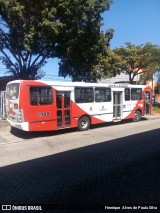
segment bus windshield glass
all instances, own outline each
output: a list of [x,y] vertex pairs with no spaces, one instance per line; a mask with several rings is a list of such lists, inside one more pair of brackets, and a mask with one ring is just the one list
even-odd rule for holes
[[13,84],[8,84],[6,88],[6,98],[10,100],[16,100],[19,96],[19,85],[21,84],[17,83],[11,83]]

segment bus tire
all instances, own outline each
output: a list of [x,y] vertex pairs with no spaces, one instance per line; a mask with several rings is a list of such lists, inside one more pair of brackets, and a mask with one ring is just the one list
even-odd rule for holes
[[78,122],[78,130],[81,131],[85,131],[89,129],[91,121],[90,123],[90,120],[88,116],[84,116],[80,118]]
[[135,111],[134,115],[133,122],[137,122],[141,120],[141,112],[137,110],[138,111]]

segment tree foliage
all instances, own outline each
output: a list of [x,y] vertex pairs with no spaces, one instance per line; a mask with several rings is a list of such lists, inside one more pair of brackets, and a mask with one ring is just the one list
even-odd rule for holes
[[[60,64],[60,75],[65,77],[69,74],[75,80],[89,80],[94,73],[92,68],[96,65],[98,60],[97,55],[101,49],[101,38],[100,29],[102,18],[101,13],[108,10],[112,0],[68,0],[70,1],[62,0],[42,0],[38,1],[32,0],[0,0],[0,45],[1,59],[9,71],[13,74],[15,78],[26,79],[36,79],[41,77],[39,71],[45,64],[47,59],[57,57],[61,59]],[[112,31],[109,32],[108,41],[112,36]]]
[[[103,1],[96,0],[88,1],[83,1],[83,4],[78,4],[81,2],[77,0],[70,10],[71,12],[71,17],[69,17],[65,16],[66,22],[65,20],[66,25],[63,29],[62,37],[64,38],[58,37],[65,42],[60,42],[60,56],[61,60],[59,64],[60,66],[59,71],[59,75],[64,77],[71,76],[73,81],[95,82],[105,74],[110,74],[105,69],[104,58],[110,53],[109,48],[107,50],[108,45],[110,40],[113,36],[114,31],[110,28],[106,33],[100,32],[101,23],[102,19],[100,14],[107,9],[108,9],[111,1],[107,0]],[[100,66],[102,68],[103,63],[103,69],[99,69]],[[70,21],[71,18],[72,24]],[[77,8],[76,10],[73,8]],[[67,38],[70,37],[70,39]]]
[[[60,63],[60,75],[66,77],[67,75],[72,76],[73,81],[74,81],[97,82],[99,79],[108,77],[115,76],[117,72],[116,65],[118,61],[118,57],[114,52],[110,50],[109,43],[111,39],[113,36],[113,31],[114,30],[110,29],[106,31],[106,33],[102,32],[94,34],[97,38],[92,40],[86,40],[87,36],[82,42],[81,40],[72,46],[72,45],[68,48],[66,52],[65,57],[63,57]],[[95,42],[92,45],[87,43],[93,41]],[[89,45],[92,48],[88,48]],[[91,37],[92,35],[94,33],[91,33]]]
[[159,52],[159,47],[150,43],[146,43],[145,45],[137,45],[137,46],[128,42],[127,41],[126,46],[122,46],[118,48],[117,47],[114,51],[120,58],[119,64],[117,64],[118,68],[120,72],[126,72],[129,76],[129,82],[132,84],[136,75],[144,73],[146,74],[147,78],[151,78],[151,77],[157,68],[158,70],[160,63],[160,59],[159,59],[156,54],[158,50]]
[[[0,34],[0,50],[2,54],[1,60],[6,66],[9,71],[13,74],[15,78],[26,79],[33,79],[40,78],[39,73],[40,68],[46,63],[47,58],[55,56],[55,46],[56,40],[55,38],[58,34],[59,29],[62,27],[62,23],[58,22],[56,18],[56,8],[57,3],[55,1],[55,8],[53,5],[52,1],[43,1],[25,0],[27,1],[19,0],[0,0],[0,18],[1,23]],[[46,40],[52,35],[53,40]]]

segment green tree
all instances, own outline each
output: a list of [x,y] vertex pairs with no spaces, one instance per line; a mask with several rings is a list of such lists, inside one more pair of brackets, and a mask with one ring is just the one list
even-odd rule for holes
[[156,53],[158,50],[158,46],[154,45],[150,43],[146,43],[145,45],[137,45],[137,46],[128,42],[127,42],[125,48],[124,46],[114,49],[114,51],[120,58],[120,60],[118,64],[117,65],[120,72],[126,72],[129,76],[129,83],[133,84],[133,83],[135,76],[143,74],[145,74],[146,78],[152,78],[153,74],[155,71],[159,66],[159,59],[156,55]]
[[[110,29],[105,32],[107,33],[96,31],[98,32],[89,32],[85,37],[81,36],[77,42],[67,48],[66,47],[65,57],[62,58],[60,62],[60,69],[59,73],[61,77],[62,76],[66,77],[67,75],[71,76],[73,81],[74,81],[97,82],[99,79],[108,77],[115,76],[117,72],[117,68],[116,65],[119,61],[119,57],[110,49],[110,41],[112,38],[114,33],[113,29]],[[92,39],[85,39],[90,36],[94,38]],[[93,29],[94,28],[89,29],[92,31]]]
[[[65,23],[69,23],[62,29],[64,33],[60,34],[64,37],[59,39],[66,41],[61,43],[60,50],[60,56],[61,60],[59,64],[60,66],[59,71],[59,75],[65,77],[69,75],[73,79],[71,80],[75,81],[96,82],[101,76],[99,69],[96,69],[100,55],[106,55],[106,51],[104,54],[105,44],[102,38],[102,33],[100,32],[101,22],[102,21],[101,12],[109,8],[110,3],[111,2],[107,0],[103,1],[95,0],[90,1],[83,1],[83,4],[79,5],[79,1],[75,1],[72,6],[71,13],[71,17],[65,16]],[[108,42],[113,36],[113,30],[107,30],[106,35]],[[71,39],[68,41],[68,34]],[[70,23],[70,19],[72,19],[72,23]],[[75,7],[78,10],[74,10]]]
[[[6,65],[7,70],[12,73],[15,79],[36,79],[41,77],[44,73],[39,72],[46,62],[47,58],[55,56],[55,38],[58,33],[60,27],[62,27],[62,23],[58,22],[55,16],[56,10],[51,1],[40,1],[28,0],[24,1],[20,0],[0,0],[0,45],[1,59],[3,64]],[[46,40],[52,35],[53,40]]]
[[112,0],[72,0],[68,1],[64,0],[42,0],[38,1],[32,0],[0,0],[0,45],[1,59],[3,63],[16,79],[38,79],[44,74],[39,72],[46,62],[48,58],[52,58],[57,57],[61,59],[60,66],[60,75],[65,77],[69,74],[75,80],[82,80],[86,78],[79,76],[84,76],[88,79],[90,78],[91,66],[89,66],[89,69],[83,67],[87,64],[92,62],[95,65],[97,50],[99,51],[100,29],[102,20],[101,13],[108,10]]
[[96,55],[96,60],[94,66],[93,64],[92,72],[94,72],[97,80],[104,78],[108,78],[110,77],[117,76],[115,75],[120,73],[119,72],[117,65],[119,63],[120,59],[120,57],[115,54],[110,48],[110,41],[113,37],[113,33],[114,33],[113,29],[110,29],[105,32],[107,33],[101,32],[100,34],[100,38],[98,46],[99,48]]

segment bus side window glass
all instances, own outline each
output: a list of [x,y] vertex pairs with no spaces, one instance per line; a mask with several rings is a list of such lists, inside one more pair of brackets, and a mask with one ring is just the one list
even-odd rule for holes
[[86,89],[85,87],[84,92],[84,97],[85,103],[92,103],[93,101],[93,96],[94,98],[93,93],[93,88],[88,88]]
[[53,103],[52,90],[52,89],[48,87],[44,87],[40,89],[40,96],[41,98],[40,103],[43,104],[52,104]]
[[50,87],[43,87],[37,86],[39,87],[30,87],[30,104],[33,105],[43,105],[52,104],[53,102],[52,88]]
[[130,88],[125,88],[125,101],[130,101]]
[[131,88],[131,100],[142,100],[142,89],[140,88]]
[[109,88],[95,88],[95,102],[107,102],[111,101],[111,89]]
[[75,88],[75,102],[77,103],[81,103],[81,89],[79,88]]
[[30,101],[31,105],[39,105],[40,101],[40,96],[38,92],[38,87],[31,87],[30,90]]
[[70,92],[65,92],[64,95],[64,106],[65,108],[69,108],[70,106]]
[[78,103],[92,103],[93,101],[93,96],[94,98],[93,93],[93,88],[91,87],[85,88],[87,87],[76,87],[75,90],[75,102]]
[[62,108],[62,93],[61,92],[57,92],[56,97],[57,108]]

